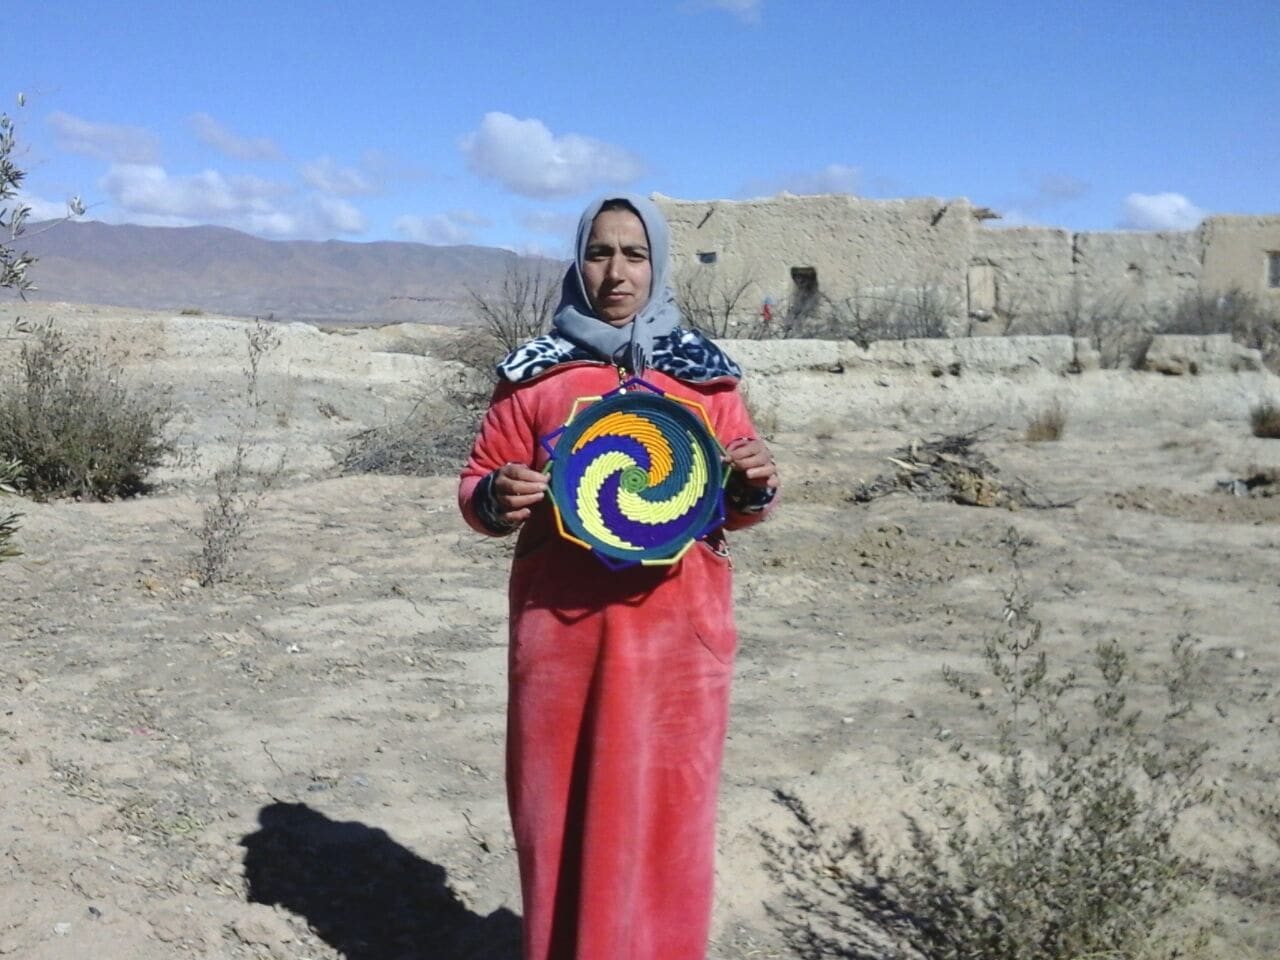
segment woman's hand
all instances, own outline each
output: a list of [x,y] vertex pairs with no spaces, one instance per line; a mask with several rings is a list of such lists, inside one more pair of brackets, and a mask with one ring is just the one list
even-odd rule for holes
[[547,475],[535,470],[524,464],[507,463],[497,471],[492,487],[493,497],[498,509],[499,517],[506,523],[517,525],[531,517],[533,506],[544,499],[548,483]]
[[773,458],[765,442],[756,438],[741,438],[730,443],[726,449],[726,459],[734,471],[738,472],[750,486],[776,489],[779,483],[778,472]]

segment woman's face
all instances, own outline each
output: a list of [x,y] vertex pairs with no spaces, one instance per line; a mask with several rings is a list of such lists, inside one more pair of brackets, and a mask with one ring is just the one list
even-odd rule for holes
[[648,301],[651,290],[652,273],[648,240],[643,223],[633,211],[622,209],[610,209],[600,213],[595,219],[587,242],[582,270],[587,295],[595,315],[611,325],[620,326],[630,321]]

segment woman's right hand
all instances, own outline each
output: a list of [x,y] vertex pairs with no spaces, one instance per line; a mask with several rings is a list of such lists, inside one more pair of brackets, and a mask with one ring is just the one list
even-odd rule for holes
[[548,476],[524,464],[507,463],[498,470],[492,486],[493,495],[502,521],[515,525],[522,523],[531,516],[533,506],[544,499],[548,483]]

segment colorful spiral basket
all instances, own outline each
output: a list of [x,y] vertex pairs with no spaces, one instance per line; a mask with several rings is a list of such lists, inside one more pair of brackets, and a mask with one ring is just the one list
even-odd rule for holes
[[703,407],[695,402],[671,396],[642,380],[632,379],[610,394],[576,399],[566,424],[540,441],[549,454],[550,494],[560,534],[587,549],[612,568],[676,563],[694,543],[724,523],[724,486],[730,471]]

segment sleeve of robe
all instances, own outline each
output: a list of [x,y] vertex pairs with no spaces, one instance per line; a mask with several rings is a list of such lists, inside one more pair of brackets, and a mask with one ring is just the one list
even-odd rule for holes
[[504,536],[515,528],[498,530],[486,524],[477,508],[477,492],[487,493],[488,483],[482,484],[491,473],[508,463],[531,465],[535,462],[534,429],[521,401],[519,387],[504,381],[497,386],[460,479],[458,496],[460,509],[467,523],[478,532],[491,536]]
[[[736,386],[715,398],[712,417],[718,439],[726,447],[736,440],[742,438],[759,438],[758,434],[744,403],[740,392]],[[752,512],[744,512],[733,508],[731,503],[726,502],[726,517],[725,530],[736,530],[751,526],[762,521],[772,513],[779,501],[780,488],[775,488],[773,496],[763,509]]]

